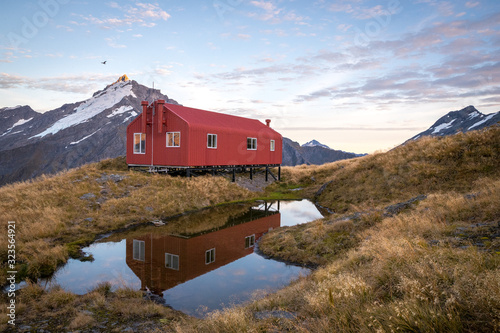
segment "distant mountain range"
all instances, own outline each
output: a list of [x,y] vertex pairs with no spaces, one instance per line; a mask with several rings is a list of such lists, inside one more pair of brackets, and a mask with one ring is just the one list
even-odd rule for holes
[[440,118],[428,129],[409,139],[408,141],[415,140],[424,136],[442,136],[455,134],[459,132],[464,132],[481,129],[495,124],[500,121],[500,111],[486,115],[480,112],[473,106],[469,106],[457,111],[452,111]]
[[302,145],[287,138],[284,138],[283,143],[283,160],[282,165],[287,166],[292,166],[304,164],[313,164],[318,165],[335,161],[362,156],[366,154],[356,154],[332,149],[325,145],[315,140],[310,141]]
[[[56,109],[43,113],[36,112],[29,106],[6,107],[0,109],[0,185],[16,181],[29,179],[44,174],[49,174],[108,158],[126,155],[126,127],[136,116],[142,112],[141,101],[150,101],[163,98],[167,103],[180,104],[158,90],[149,88],[129,79],[124,75],[104,89],[96,92],[87,100],[64,105]],[[339,160],[363,156],[363,154],[355,154],[333,149],[315,140],[302,145],[284,137],[283,146],[283,165],[288,166],[303,164],[322,164]],[[500,113],[484,115],[470,106],[462,110],[451,112],[440,119],[429,129],[412,138],[416,139],[424,135],[446,135],[468,130],[479,129],[495,123],[500,120]]]
[[[126,127],[136,116],[142,112],[141,101],[151,101],[155,99],[164,99],[167,103],[180,104],[157,90],[149,88],[129,79],[124,75],[104,89],[96,92],[87,100],[64,105],[56,109],[43,113],[36,112],[29,106],[23,106],[0,108],[0,181],[0,185],[16,181],[29,179],[44,174],[49,174],[108,158],[126,155]],[[285,138],[284,142],[283,165],[312,164],[320,164],[341,159],[356,157],[356,154],[346,153],[330,149],[314,140],[302,147],[297,143]]]

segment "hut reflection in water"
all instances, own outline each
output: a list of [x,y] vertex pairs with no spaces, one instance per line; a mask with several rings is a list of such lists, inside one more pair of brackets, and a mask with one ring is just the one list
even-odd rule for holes
[[160,227],[145,234],[137,235],[126,239],[126,263],[134,273],[141,280],[141,289],[146,291],[146,287],[155,294],[160,295],[166,290],[214,270],[253,253],[256,241],[265,233],[280,226],[279,202],[273,203],[263,203],[259,206],[247,208],[241,213],[211,224],[216,227],[203,230],[186,231],[176,234],[166,232],[162,233]]

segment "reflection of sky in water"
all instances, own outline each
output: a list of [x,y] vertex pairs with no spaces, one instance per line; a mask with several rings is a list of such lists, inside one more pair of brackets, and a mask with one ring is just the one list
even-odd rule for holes
[[205,307],[210,311],[250,300],[254,292],[262,289],[269,291],[281,288],[300,275],[307,275],[309,270],[266,259],[256,254],[251,254],[227,265],[186,282],[168,290],[163,293],[166,303],[176,309],[191,315],[199,316],[201,314],[199,310],[200,306]]
[[[226,265],[171,288],[163,293],[166,303],[177,309],[192,315],[201,315],[197,311],[200,307],[204,307],[209,311],[222,308],[235,303],[240,303],[251,299],[253,293],[258,290],[274,290],[282,287],[300,275],[306,275],[308,270],[264,258],[256,254],[250,254]],[[97,243],[83,249],[87,254],[92,254],[95,260],[91,262],[81,262],[77,260],[70,259],[66,265],[57,271],[51,279],[44,282],[50,285],[57,284],[66,289],[78,294],[84,294],[103,282],[110,282],[114,288],[128,286],[139,290],[141,286],[140,280],[126,264],[126,239],[119,242]],[[300,201],[280,201],[281,226],[290,226],[311,221],[323,217],[312,203],[306,200]],[[273,203],[273,209],[277,208],[277,204]]]
[[300,201],[281,201],[280,204],[281,222],[281,226],[291,226],[312,221],[323,217],[317,209],[314,204],[307,200],[302,200]]
[[57,284],[66,289],[78,294],[84,294],[100,283],[105,282],[110,282],[114,288],[126,286],[140,289],[140,281],[126,264],[126,241],[125,239],[117,243],[97,243],[83,249],[87,254],[92,254],[94,258],[94,262],[82,262],[78,260],[70,259],[67,264],[57,271],[55,275],[50,279],[46,281],[49,285]]

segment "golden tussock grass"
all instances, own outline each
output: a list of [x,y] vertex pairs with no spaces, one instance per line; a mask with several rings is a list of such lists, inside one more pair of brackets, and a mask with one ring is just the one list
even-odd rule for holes
[[[317,190],[325,181],[334,180],[320,198],[322,203],[331,207],[344,207],[351,215],[335,214],[327,218],[299,226],[274,230],[261,239],[259,248],[271,255],[308,264],[322,264],[311,275],[241,309],[229,309],[203,321],[185,322],[176,331],[189,332],[201,328],[205,331],[221,331],[240,328],[247,332],[291,330],[301,332],[493,332],[500,331],[500,226],[499,127],[445,138],[427,138],[389,152],[319,167],[304,166],[285,170],[284,175],[291,184],[311,184]],[[383,207],[390,203],[405,201],[418,194],[427,194],[425,198],[393,217],[382,215]],[[257,320],[252,312],[265,311],[286,311],[295,315],[294,319],[272,318]],[[356,241],[349,245],[342,236],[332,243],[325,242],[332,235],[348,235]]]
[[[128,171],[123,171],[123,162],[118,158],[88,165],[51,176],[43,176],[34,180],[7,185],[0,188],[0,211],[3,217],[0,223],[0,227],[6,230],[7,221],[15,221],[16,229],[16,251],[19,265],[18,270],[23,271],[25,275],[33,278],[50,275],[58,265],[65,262],[70,253],[74,254],[79,245],[83,245],[89,242],[98,234],[108,232],[133,224],[146,222],[192,210],[231,201],[251,198],[254,194],[220,177],[212,177],[184,178]],[[0,251],[0,257],[3,268],[7,259],[7,250],[5,246]],[[0,235],[0,243],[7,244],[7,234]],[[115,181],[109,178],[110,173],[116,175],[122,179]],[[0,277],[5,281],[5,270],[1,269]]]
[[[249,332],[291,329],[301,332],[371,332],[375,331],[448,332],[492,332],[500,330],[500,255],[494,251],[476,247],[471,243],[465,247],[458,247],[447,241],[451,231],[465,224],[494,222],[493,227],[500,221],[500,179],[486,183],[482,182],[474,190],[477,195],[470,200],[458,193],[440,193],[431,196],[412,209],[394,217],[383,218],[370,228],[364,228],[358,232],[360,243],[336,258],[330,258],[327,263],[306,278],[301,279],[288,287],[253,303],[244,308],[229,309],[224,312],[218,312],[203,321],[185,322],[178,328],[177,332],[190,332],[199,329],[210,332],[225,331],[234,328]],[[297,315],[294,320],[273,318],[257,321],[252,313],[264,310],[283,310]],[[350,228],[345,221],[341,229]],[[314,228],[318,228],[318,222],[313,222]]]
[[[65,291],[57,286],[47,289],[37,284],[30,283],[19,291],[16,300],[16,325],[30,325],[33,331],[37,331],[42,328],[47,331],[54,331],[59,332],[79,330],[95,330],[97,325],[99,331],[122,331],[130,327],[135,327],[139,324],[146,327],[163,327],[159,320],[163,320],[168,324],[184,316],[180,313],[145,299],[142,292],[128,288],[119,288],[113,291],[114,287],[107,283],[102,283],[86,294],[81,296]],[[16,327],[11,327],[2,319],[0,326],[1,331],[16,332]],[[2,303],[1,311],[2,317],[5,313],[5,308]],[[150,331],[150,329],[140,329],[140,331]]]
[[68,328],[72,330],[81,329],[88,327],[90,327],[95,324],[95,319],[91,316],[85,313],[79,312],[73,320],[69,323]]
[[310,197],[326,182],[332,181],[317,199],[321,205],[332,208],[335,212],[340,213],[378,207],[400,201],[407,200],[420,194],[426,194],[438,191],[445,192],[451,190],[463,192],[470,191],[475,181],[483,177],[499,177],[500,170],[500,126],[494,126],[484,130],[461,133],[456,135],[436,138],[426,137],[396,148],[386,153],[378,153],[350,160],[317,166],[303,166],[292,168],[283,168],[283,178],[285,183],[311,186],[307,192]]

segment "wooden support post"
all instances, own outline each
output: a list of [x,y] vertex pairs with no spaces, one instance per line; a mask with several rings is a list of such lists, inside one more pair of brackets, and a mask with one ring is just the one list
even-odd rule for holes
[[186,175],[189,179],[191,176],[191,171],[189,167],[186,171]]
[[236,168],[234,167],[233,166],[232,173],[232,182],[235,182],[235,172]]
[[250,167],[250,180],[253,180],[253,169],[254,168]]
[[[275,181],[277,180],[276,176],[270,171],[272,170],[268,170],[269,174],[272,176]],[[267,182],[267,179],[266,180]]]
[[266,166],[265,176],[265,180],[267,183],[268,179],[268,176],[269,170],[268,166]]
[[278,168],[278,181],[281,181],[281,165],[279,165]]

